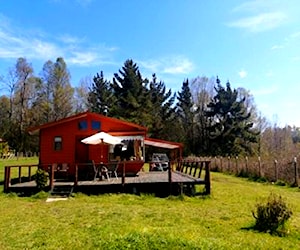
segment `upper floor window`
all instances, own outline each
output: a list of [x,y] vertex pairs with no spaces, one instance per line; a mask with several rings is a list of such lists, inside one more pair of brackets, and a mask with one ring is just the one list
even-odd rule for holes
[[78,124],[78,129],[81,130],[86,130],[88,127],[87,121],[85,119],[84,121],[80,121]]
[[54,149],[55,151],[59,151],[62,150],[62,137],[60,136],[55,136],[54,139]]
[[101,122],[99,121],[92,121],[91,126],[93,130],[100,130],[101,128]]

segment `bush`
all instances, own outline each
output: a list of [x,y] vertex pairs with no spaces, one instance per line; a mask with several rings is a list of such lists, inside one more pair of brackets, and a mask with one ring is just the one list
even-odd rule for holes
[[253,216],[256,220],[254,228],[255,229],[261,232],[277,233],[279,234],[284,233],[285,225],[288,220],[291,216],[292,212],[287,205],[280,195],[276,195],[271,193],[267,200],[267,204],[258,203],[256,206],[256,213],[252,212]]
[[35,180],[38,190],[43,190],[47,184],[48,180],[48,174],[42,169],[38,168],[35,176]]

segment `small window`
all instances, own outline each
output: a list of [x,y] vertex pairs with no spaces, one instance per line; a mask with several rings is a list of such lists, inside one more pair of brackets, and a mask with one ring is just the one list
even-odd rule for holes
[[100,130],[101,129],[101,125],[100,121],[92,121],[91,125],[93,130]]
[[79,131],[80,130],[86,130],[88,128],[87,121],[80,121],[78,124]]
[[62,150],[62,137],[58,136],[54,137],[54,149],[55,151],[59,151]]

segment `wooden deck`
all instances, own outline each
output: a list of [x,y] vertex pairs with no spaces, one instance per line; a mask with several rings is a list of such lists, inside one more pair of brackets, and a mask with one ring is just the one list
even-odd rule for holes
[[[204,193],[210,194],[210,162],[206,161],[207,162],[200,162],[196,163],[192,162],[182,162],[176,166],[176,170],[157,172],[148,172],[140,171],[137,176],[131,177],[127,177],[123,176],[118,178],[112,177],[108,179],[84,180],[70,181],[53,179],[50,183],[48,190],[53,189],[53,187],[64,186],[73,186],[73,192],[80,192],[89,194],[110,193],[133,193],[137,194],[142,193],[151,193],[160,196],[176,195],[184,193],[191,195],[195,195],[196,185],[204,185]],[[34,180],[28,180],[28,181],[17,183],[10,183],[6,191],[20,193],[33,193],[36,189],[36,184]]]

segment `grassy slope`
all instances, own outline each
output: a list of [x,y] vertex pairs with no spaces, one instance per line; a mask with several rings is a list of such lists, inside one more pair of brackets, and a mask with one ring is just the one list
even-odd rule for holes
[[[199,197],[182,199],[172,197],[165,199],[156,198],[151,196],[115,195],[87,196],[79,194],[67,201],[60,201],[46,204],[45,199],[20,198],[10,195],[0,194],[0,201],[1,212],[0,221],[0,249],[116,249],[248,249],[299,249],[300,241],[300,191],[296,188],[277,187],[272,185],[255,183],[217,173],[212,173],[212,194],[210,198],[203,198]],[[285,237],[279,237],[244,229],[252,225],[254,221],[251,214],[259,197],[267,197],[271,191],[282,195],[292,207],[294,213],[288,226],[290,233]]]

